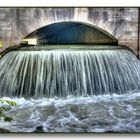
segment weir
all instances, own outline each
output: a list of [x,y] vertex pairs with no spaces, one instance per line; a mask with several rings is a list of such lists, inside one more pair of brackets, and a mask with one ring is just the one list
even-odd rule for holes
[[[72,22],[61,22],[46,26],[35,31],[29,35],[25,37],[22,41],[22,47],[4,54],[0,61],[0,97],[6,96],[11,97],[40,98],[45,97],[50,98],[59,97],[63,98],[71,96],[75,96],[77,97],[81,96],[83,97],[95,95],[114,94],[123,94],[134,91],[140,90],[140,62],[133,53],[129,50],[118,45],[117,40],[113,36],[98,28],[93,26],[82,23]],[[33,42],[30,40],[34,40]]]

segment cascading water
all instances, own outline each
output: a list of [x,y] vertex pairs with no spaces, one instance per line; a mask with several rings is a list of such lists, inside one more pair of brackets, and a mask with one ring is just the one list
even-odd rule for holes
[[8,53],[1,59],[0,64],[0,79],[2,79],[0,85],[0,89],[1,97],[5,96],[10,97],[33,97],[38,98],[47,97],[52,98],[57,97],[80,96],[98,95],[107,94],[111,94],[115,93],[120,94],[125,93],[129,91],[138,90],[140,89],[140,71],[139,73],[140,65],[139,61],[132,52],[124,49],[100,50],[87,50],[89,49],[84,50],[76,49],[78,50],[67,49],[63,49],[35,51],[24,48],[19,51],[12,51]]
[[[53,24],[39,29],[25,37],[23,41],[24,47],[18,48],[7,53],[3,53],[0,62],[0,96],[4,99],[17,101],[17,106],[13,107],[10,111],[5,112],[7,116],[12,116],[13,120],[12,122],[7,122],[0,120],[0,128],[4,128],[12,132],[111,132],[140,132],[139,118],[140,114],[139,108],[140,104],[140,62],[133,53],[129,50],[119,46],[116,39],[112,36],[104,31],[96,27],[88,26],[86,24],[70,22]],[[40,44],[33,46],[27,45],[27,41]]]

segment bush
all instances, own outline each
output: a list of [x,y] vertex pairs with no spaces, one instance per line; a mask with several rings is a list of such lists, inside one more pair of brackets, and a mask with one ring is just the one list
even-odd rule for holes
[[11,122],[13,119],[12,118],[5,115],[5,112],[10,110],[12,106],[16,106],[17,105],[16,102],[8,100],[0,99],[0,120],[4,120],[6,122]]

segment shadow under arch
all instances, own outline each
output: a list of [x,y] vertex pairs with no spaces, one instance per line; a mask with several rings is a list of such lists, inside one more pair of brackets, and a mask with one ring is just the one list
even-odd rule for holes
[[53,44],[57,45],[66,44],[111,44],[118,45],[118,40],[112,35],[103,29],[94,25],[87,23],[79,21],[60,21],[62,22],[57,22],[41,27],[24,37],[22,41],[23,42],[27,41],[30,44],[32,44],[33,40],[35,44],[36,41],[36,44]]

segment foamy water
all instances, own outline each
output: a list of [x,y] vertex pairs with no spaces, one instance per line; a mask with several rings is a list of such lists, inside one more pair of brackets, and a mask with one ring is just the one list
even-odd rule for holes
[[[87,96],[101,95],[110,94],[114,93],[121,94],[125,92],[136,90],[140,90],[140,63],[136,56],[131,52],[129,50],[123,49],[100,50],[99,48],[104,46],[98,46],[98,50],[94,50],[92,45],[92,50],[76,50],[70,49],[50,50],[44,50],[40,51],[29,48],[28,50],[12,51],[8,53],[1,58],[0,65],[0,80],[1,78],[0,87],[0,97],[9,97],[42,98],[53,98],[56,96],[61,98],[70,96],[74,96],[78,97],[82,96],[86,97]],[[75,45],[69,45],[72,47],[76,47]],[[56,45],[53,46],[56,47]]]
[[140,92],[133,93],[129,93],[121,95],[115,95],[117,94],[110,95],[106,95],[87,97],[79,97],[77,98],[73,97],[69,97],[66,99],[61,99],[57,98],[49,99],[45,98],[36,100],[32,99],[28,100],[23,98],[2,98],[7,99],[13,100],[17,102],[17,106],[13,107],[10,111],[6,112],[7,115],[13,118],[13,122],[8,122],[0,121],[0,128],[4,128],[10,130],[10,132],[37,132],[37,130],[43,132],[140,132]]

